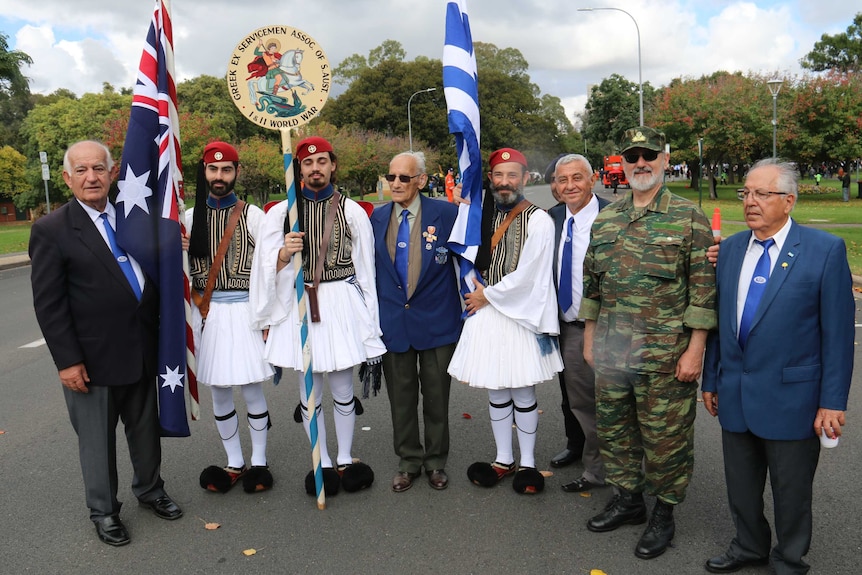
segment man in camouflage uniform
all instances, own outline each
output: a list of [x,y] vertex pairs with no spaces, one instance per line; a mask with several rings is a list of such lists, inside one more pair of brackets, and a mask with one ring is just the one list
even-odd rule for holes
[[714,269],[705,256],[712,239],[709,221],[696,205],[671,193],[662,183],[667,160],[664,135],[645,126],[627,130],[622,143],[623,167],[632,189],[625,199],[600,212],[592,227],[592,237],[584,263],[584,294],[580,313],[586,320],[584,356],[596,372],[597,425],[601,453],[607,471],[607,480],[617,491],[603,512],[588,520],[587,529],[597,532],[611,531],[624,524],[641,524],[647,520],[643,491],[656,496],[656,504],[648,526],[635,549],[635,555],[646,560],[664,553],[674,535],[673,506],[683,501],[693,468],[693,426],[696,405],[697,379],[701,373],[707,331],[716,326]]

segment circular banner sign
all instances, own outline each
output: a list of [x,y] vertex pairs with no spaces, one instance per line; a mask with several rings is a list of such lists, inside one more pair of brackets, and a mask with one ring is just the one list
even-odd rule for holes
[[240,111],[248,120],[268,129],[279,130],[295,128],[305,124],[318,115],[328,98],[331,82],[331,70],[325,54],[317,42],[304,32],[287,26],[266,26],[251,32],[236,47],[230,59],[227,70],[227,80],[230,96]]

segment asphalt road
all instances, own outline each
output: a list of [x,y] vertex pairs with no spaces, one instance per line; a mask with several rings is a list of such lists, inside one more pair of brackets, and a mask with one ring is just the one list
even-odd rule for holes
[[[198,475],[207,465],[225,463],[212,418],[210,394],[202,389],[202,421],[192,422],[192,437],[163,440],[163,473],[167,490],[185,510],[185,517],[170,523],[137,506],[129,487],[131,472],[123,440],[119,440],[120,499],[126,502],[122,515],[132,537],[131,545],[115,549],[98,542],[85,507],[76,444],[51,358],[45,346],[23,347],[41,338],[32,310],[28,267],[0,271],[3,315],[0,325],[0,489],[0,573],[74,574],[201,573],[302,573],[341,574],[530,572],[588,574],[595,568],[610,574],[700,574],[705,559],[724,550],[733,532],[725,500],[719,424],[701,409],[696,422],[696,469],[686,502],[676,510],[677,532],[673,547],[652,561],[637,560],[632,552],[643,527],[631,525],[603,535],[586,531],[585,520],[601,510],[611,490],[601,488],[588,497],[561,492],[560,485],[580,475],[578,464],[549,476],[544,494],[532,496],[517,495],[508,480],[491,490],[474,487],[465,476],[471,462],[494,457],[486,393],[453,382],[450,411],[452,448],[449,461],[450,488],[437,492],[421,479],[406,493],[394,494],[389,486],[398,462],[392,450],[388,400],[384,394],[364,401],[365,413],[358,421],[353,454],[373,467],[378,479],[368,491],[331,497],[322,512],[304,492],[303,481],[311,460],[303,428],[291,419],[298,397],[296,376],[266,389],[273,426],[270,432],[269,459],[276,483],[272,491],[249,496],[239,488],[223,496],[199,488]],[[862,393],[853,391],[844,438],[836,449],[822,451],[815,487],[815,534],[808,560],[814,573],[856,575],[862,549],[862,506],[854,488],[862,472]],[[545,464],[564,443],[557,382],[548,382],[538,387],[541,414],[536,458]],[[218,530],[205,530],[207,521],[222,524]],[[529,196],[548,194],[536,186]],[[862,384],[857,368],[853,386]],[[252,557],[242,554],[246,549],[258,550]],[[530,197],[546,205],[547,198]]]

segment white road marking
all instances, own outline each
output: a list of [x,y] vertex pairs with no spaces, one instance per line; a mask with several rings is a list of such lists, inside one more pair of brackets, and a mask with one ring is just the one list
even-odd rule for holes
[[42,346],[46,344],[45,338],[41,338],[41,339],[34,341],[24,345],[20,346],[19,349],[30,348],[34,348]]

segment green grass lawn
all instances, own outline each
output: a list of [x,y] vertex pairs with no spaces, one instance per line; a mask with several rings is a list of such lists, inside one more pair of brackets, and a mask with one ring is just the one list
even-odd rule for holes
[[0,224],[0,254],[5,254],[19,252],[27,252],[31,226],[29,222],[15,222],[11,223]]

